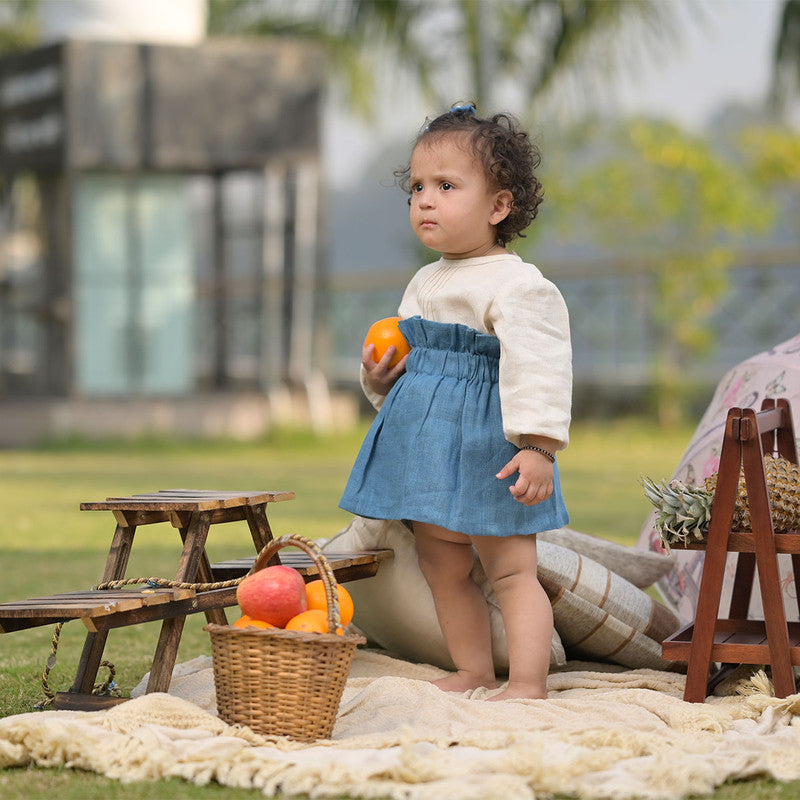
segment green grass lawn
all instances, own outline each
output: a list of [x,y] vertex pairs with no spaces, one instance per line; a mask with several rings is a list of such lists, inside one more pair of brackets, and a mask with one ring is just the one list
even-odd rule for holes
[[[312,538],[329,537],[343,527],[351,517],[336,506],[364,430],[320,439],[302,432],[278,432],[265,441],[253,443],[187,443],[147,442],[94,445],[75,443],[36,450],[0,452],[0,557],[3,579],[0,583],[0,602],[93,586],[100,577],[115,521],[109,512],[80,512],[79,502],[160,489],[183,488],[254,490],[293,490],[297,499],[274,505],[269,516],[275,534],[298,533]],[[692,434],[688,428],[662,433],[643,421],[620,421],[573,425],[571,446],[560,458],[563,486],[574,529],[633,545],[650,510],[637,481],[642,474],[658,478],[670,476]],[[156,798],[255,798],[260,793],[216,786],[196,787],[177,781],[126,785],[74,770],[0,770],[0,796],[6,800],[59,797],[68,800],[114,797],[122,800]],[[26,712],[43,696],[39,676],[50,649],[51,627],[2,635],[0,654],[0,716]],[[158,634],[158,625],[153,623],[111,632],[105,656],[117,665],[117,680],[126,695],[148,669]],[[178,533],[168,525],[154,525],[138,530],[128,574],[172,577],[180,550]],[[78,621],[65,626],[56,666],[49,679],[53,689],[68,689],[83,640],[84,628]],[[797,797],[800,785],[757,781],[724,785],[713,795],[720,800]],[[211,560],[248,554],[252,546],[244,523],[213,527],[209,545]],[[178,661],[211,652],[202,614],[188,618]]]

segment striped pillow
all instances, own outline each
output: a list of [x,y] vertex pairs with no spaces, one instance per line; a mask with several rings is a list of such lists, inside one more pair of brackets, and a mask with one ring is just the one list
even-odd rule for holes
[[537,538],[539,543],[546,541],[577,552],[604,566],[639,588],[649,587],[661,578],[675,566],[674,557],[635,547],[627,547],[607,539],[582,533],[568,527],[538,533]]
[[541,540],[538,544],[539,565],[538,577],[549,597],[553,608],[554,622],[569,657],[579,657],[616,663],[633,668],[649,668],[664,669],[673,666],[661,658],[661,642],[680,627],[680,620],[671,610],[625,579],[598,563],[573,551]]

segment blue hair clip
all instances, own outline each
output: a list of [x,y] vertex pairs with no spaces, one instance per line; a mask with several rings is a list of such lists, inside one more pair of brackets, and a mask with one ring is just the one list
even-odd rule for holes
[[455,105],[450,108],[448,113],[454,114],[458,113],[470,116],[476,116],[477,114],[476,108],[474,104],[470,103],[469,104]]

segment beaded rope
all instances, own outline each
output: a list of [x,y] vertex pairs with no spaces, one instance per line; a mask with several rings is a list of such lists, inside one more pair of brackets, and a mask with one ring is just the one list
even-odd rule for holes
[[545,449],[538,446],[532,445],[525,445],[518,448],[521,450],[529,450],[540,453],[546,457],[551,463],[555,463],[555,455],[549,451]]

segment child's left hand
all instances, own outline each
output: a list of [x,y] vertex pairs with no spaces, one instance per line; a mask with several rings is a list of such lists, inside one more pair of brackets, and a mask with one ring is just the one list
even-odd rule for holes
[[515,484],[508,489],[517,501],[527,506],[535,505],[549,498],[553,492],[553,465],[548,458],[537,452],[529,450],[521,450],[495,475],[499,479],[505,479],[518,471],[519,476]]

